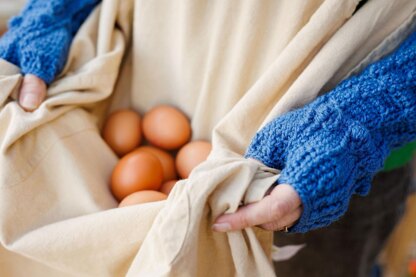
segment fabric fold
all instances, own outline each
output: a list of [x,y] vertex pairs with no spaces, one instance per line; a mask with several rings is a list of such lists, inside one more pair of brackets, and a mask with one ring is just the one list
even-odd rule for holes
[[[20,269],[32,270],[34,276],[125,276],[274,276],[272,264],[272,233],[258,228],[248,228],[238,232],[214,233],[210,226],[220,214],[235,212],[240,205],[260,201],[276,181],[280,173],[255,161],[243,158],[244,152],[255,132],[269,120],[289,110],[312,100],[365,62],[375,48],[393,36],[399,42],[413,26],[416,4],[413,0],[387,0],[371,1],[354,14],[358,1],[319,0],[307,1],[186,1],[104,0],[83,25],[74,39],[64,71],[48,89],[48,97],[38,110],[32,113],[25,113],[15,101],[21,80],[20,69],[4,61],[0,61],[0,258],[3,275],[23,276]],[[110,111],[128,107],[142,113],[159,104],[170,104],[183,110],[191,120],[194,139],[212,140],[213,151],[206,162],[197,167],[187,180],[180,180],[166,201],[115,209],[117,204],[110,191],[109,184],[110,175],[118,159],[100,136],[100,126]],[[392,50],[387,47],[377,51],[380,56]],[[370,20],[373,28],[367,30],[365,26]]]

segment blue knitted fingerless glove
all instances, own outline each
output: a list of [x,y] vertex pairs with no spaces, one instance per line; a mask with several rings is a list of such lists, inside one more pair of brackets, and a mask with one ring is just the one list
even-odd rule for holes
[[78,30],[80,26],[98,2],[98,0],[30,0],[20,15],[13,18],[9,23],[9,30],[0,40],[0,57],[20,67],[23,74],[33,74],[50,84],[63,68],[66,61],[70,45],[74,35]]
[[291,184],[299,194],[303,204],[303,212],[300,219],[289,231],[294,232],[304,232],[328,225],[341,217],[347,210],[350,198],[354,194],[364,195],[368,194],[373,176],[382,168],[384,160],[392,149],[416,139],[416,33],[410,36],[394,53],[366,68],[360,75],[352,77],[344,81],[333,90],[300,109],[292,111],[272,121],[256,134],[245,156],[256,159],[271,167],[281,169],[281,176],[278,182]]

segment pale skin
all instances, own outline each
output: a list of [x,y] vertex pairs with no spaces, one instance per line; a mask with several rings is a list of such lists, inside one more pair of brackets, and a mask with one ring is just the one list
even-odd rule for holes
[[[283,230],[287,227],[293,226],[300,217],[302,212],[301,199],[293,187],[287,184],[280,184],[274,188],[270,194],[264,197],[261,201],[241,207],[234,214],[227,214],[219,216],[212,227],[214,231],[221,232],[226,232],[240,230],[250,227],[257,226],[267,230],[274,231]],[[25,75],[20,89],[19,100],[20,105],[26,112],[32,112],[36,110],[46,97],[47,90],[47,86],[43,80],[32,74]]]
[[301,200],[298,194],[294,188],[287,184],[280,184],[274,188],[270,194],[264,197],[261,201],[239,208],[236,213],[223,215],[217,218],[213,226],[213,231],[226,232],[240,230],[250,227],[257,226],[267,230],[274,231],[284,230],[287,227],[293,226],[300,217],[302,212]]
[[36,110],[40,105],[46,97],[47,91],[47,86],[45,82],[41,79],[36,76],[31,74],[28,74],[24,76],[19,95],[19,104],[24,110],[28,112],[32,112]]

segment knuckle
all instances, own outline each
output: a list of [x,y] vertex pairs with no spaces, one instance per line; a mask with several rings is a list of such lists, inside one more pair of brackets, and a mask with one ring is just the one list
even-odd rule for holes
[[263,229],[270,231],[277,231],[282,229],[282,227],[277,223],[279,222],[273,222],[269,223],[262,225]]
[[285,202],[277,201],[275,201],[271,203],[270,208],[270,219],[273,221],[275,221],[281,218],[289,209],[289,205]]
[[241,213],[243,214],[240,214],[238,222],[239,225],[241,225],[241,227],[245,228],[249,226],[249,221],[247,215],[245,213]]

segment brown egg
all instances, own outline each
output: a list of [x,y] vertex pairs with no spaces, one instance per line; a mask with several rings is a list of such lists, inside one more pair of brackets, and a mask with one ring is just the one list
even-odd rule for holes
[[117,155],[122,156],[133,150],[140,145],[142,139],[141,128],[141,119],[139,115],[135,112],[131,110],[123,109],[125,110],[120,110],[113,113],[109,116],[104,126],[103,131],[103,137],[106,142],[113,150]]
[[159,190],[163,179],[163,170],[159,159],[152,154],[142,151],[135,150],[122,158],[114,169],[111,178],[111,189],[117,200],[121,200],[128,195],[141,190]]
[[171,150],[179,148],[189,141],[191,134],[191,127],[188,119],[183,113],[176,108],[164,105],[160,105],[152,109],[144,115],[142,128],[145,138],[152,144],[157,147],[167,150]]
[[161,163],[163,170],[163,182],[169,181],[170,180],[177,179],[177,175],[175,165],[175,161],[172,155],[165,151],[152,146],[143,146],[141,147],[136,150],[141,151],[142,151],[150,153],[157,157]]
[[162,184],[162,185],[159,191],[167,195],[169,195],[171,191],[177,182],[177,180],[172,180],[168,181]]
[[143,191],[139,191],[131,194],[124,198],[120,203],[118,207],[120,208],[122,207],[140,204],[165,200],[167,197],[167,195],[163,193],[157,191],[149,190],[145,190]]
[[180,177],[186,179],[194,168],[201,163],[206,160],[210,152],[211,152],[212,146],[209,142],[203,141],[194,141],[187,144],[181,148],[176,157],[176,165],[177,171]]

